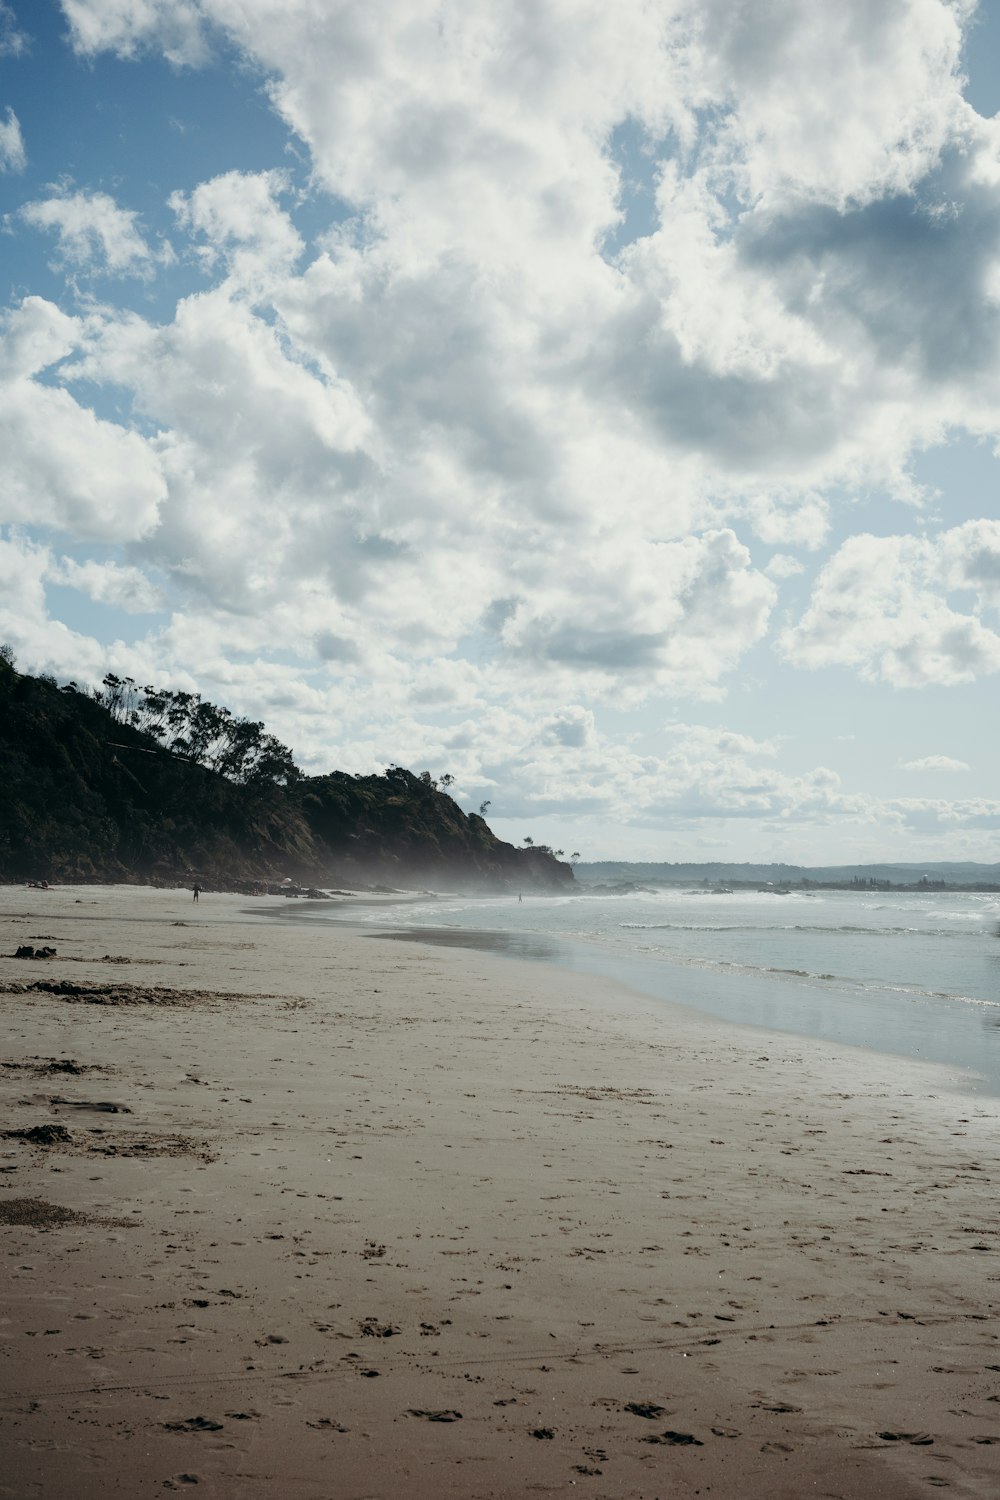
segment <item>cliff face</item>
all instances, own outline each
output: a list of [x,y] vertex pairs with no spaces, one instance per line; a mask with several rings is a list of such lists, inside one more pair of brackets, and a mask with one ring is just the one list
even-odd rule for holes
[[219,774],[162,749],[153,738],[115,720],[104,707],[83,694],[17,672],[0,659],[0,880],[191,882],[192,877],[217,885],[286,878],[313,884],[375,883],[445,889],[553,889],[573,885],[572,870],[542,850],[520,850],[497,839],[480,816],[465,814],[452,799],[424,779],[397,767],[381,776],[356,777],[337,772],[284,785],[238,786]]
[[519,849],[497,839],[481,816],[464,813],[448,795],[404,768],[394,767],[381,776],[354,777],[340,772],[302,780],[292,791],[334,877],[344,883],[365,879],[393,885],[414,884],[452,888],[552,888],[573,886],[572,869],[543,850]]

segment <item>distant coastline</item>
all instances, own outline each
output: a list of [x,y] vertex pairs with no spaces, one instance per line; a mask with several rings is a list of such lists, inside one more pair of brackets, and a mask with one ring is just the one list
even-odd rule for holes
[[574,873],[582,890],[629,891],[644,886],[672,886],[696,884],[708,889],[727,887],[732,889],[768,891],[776,894],[792,890],[880,890],[924,892],[936,891],[1000,893],[1000,865],[969,862],[878,863],[837,866],[797,866],[785,864],[596,861],[574,865]]

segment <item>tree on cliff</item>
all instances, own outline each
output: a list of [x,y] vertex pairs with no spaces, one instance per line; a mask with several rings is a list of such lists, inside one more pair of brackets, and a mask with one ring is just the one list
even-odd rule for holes
[[137,686],[133,678],[108,673],[94,696],[115,719],[157,739],[168,752],[217,772],[238,785],[251,786],[272,783],[291,785],[302,775],[293,759],[291,750],[266,731],[263,723],[235,716],[230,710],[204,701],[200,694]]

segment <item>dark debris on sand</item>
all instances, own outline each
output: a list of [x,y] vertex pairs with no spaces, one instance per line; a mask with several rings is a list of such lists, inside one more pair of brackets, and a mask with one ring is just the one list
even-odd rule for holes
[[60,1074],[78,1076],[93,1072],[105,1072],[110,1070],[101,1066],[82,1064],[71,1058],[50,1058],[35,1057],[22,1061],[0,1061],[0,1067],[13,1071],[24,1071],[40,1075],[49,1075]]
[[199,1415],[191,1418],[162,1423],[165,1430],[186,1433],[222,1430],[224,1424],[215,1419]]
[[80,1212],[36,1198],[0,1199],[0,1225],[49,1228],[73,1225],[100,1225],[108,1227],[138,1227],[138,1220],[97,1217]]
[[78,1155],[142,1159],[189,1157],[207,1163],[217,1159],[205,1141],[176,1133],[136,1132],[117,1132],[112,1136],[102,1129],[91,1127],[82,1135],[74,1135],[63,1124],[48,1123],[37,1126],[0,1132],[0,1139],[17,1140],[39,1147],[65,1148]]
[[67,1127],[56,1124],[46,1124],[24,1129],[7,1130],[0,1133],[4,1139],[19,1140],[39,1146],[66,1145],[72,1144],[73,1138]]
[[624,1410],[632,1414],[648,1419],[655,1419],[664,1413],[665,1408],[652,1401],[633,1401],[625,1404]]
[[7,982],[2,985],[3,994],[22,995],[30,993],[52,995],[68,1002],[110,1006],[152,1005],[188,1008],[249,1000],[280,998],[275,996],[256,996],[243,993],[175,988],[122,983],[111,985],[99,982],[63,980],[39,980],[28,983]]
[[127,1133],[116,1134],[113,1139],[103,1139],[104,1132],[92,1131],[86,1146],[86,1154],[110,1157],[126,1157],[142,1159],[156,1157],[192,1157],[206,1163],[216,1160],[216,1156],[209,1148],[206,1142],[179,1134]]

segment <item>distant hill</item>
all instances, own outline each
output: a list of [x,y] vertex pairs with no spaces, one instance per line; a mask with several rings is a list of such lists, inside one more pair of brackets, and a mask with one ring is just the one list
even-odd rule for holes
[[480,816],[467,814],[428,777],[394,766],[382,775],[355,776],[340,772],[311,777],[298,775],[285,749],[265,735],[263,744],[285,754],[270,757],[284,779],[270,781],[264,773],[243,784],[162,744],[156,735],[134,727],[87,693],[22,673],[0,652],[0,881],[132,881],[233,886],[286,879],[313,886],[374,884],[435,889],[562,889],[573,886],[573,871],[544,848],[519,849],[498,839]]
[[887,882],[894,885],[915,885],[926,876],[932,882],[943,881],[949,885],[1000,885],[1000,864],[981,864],[970,862],[930,862],[810,867],[783,864],[725,863],[667,863],[604,861],[576,864],[575,871],[579,884],[611,884],[624,882],[662,884],[698,882],[798,884],[805,880],[826,884],[848,884],[853,880]]

